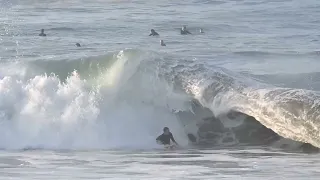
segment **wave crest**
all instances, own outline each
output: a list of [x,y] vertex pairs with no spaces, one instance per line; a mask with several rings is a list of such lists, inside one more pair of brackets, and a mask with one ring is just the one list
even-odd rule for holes
[[[252,144],[268,144],[281,141],[285,138],[320,147],[319,136],[319,96],[319,92],[290,88],[281,88],[262,83],[245,76],[214,66],[193,61],[181,60],[174,56],[160,54],[132,49],[128,49],[116,53],[75,61],[62,60],[58,61],[32,61],[25,64],[26,73],[24,78],[5,74],[0,81],[1,114],[1,129],[2,135],[0,139],[2,148],[19,148],[32,147],[55,148],[100,148],[123,147],[157,147],[153,139],[160,133],[163,126],[169,126],[176,135],[181,144],[187,145],[188,141],[186,134],[196,135],[199,139],[198,143],[227,145],[233,145],[241,143]],[[53,74],[48,76],[42,74]]]

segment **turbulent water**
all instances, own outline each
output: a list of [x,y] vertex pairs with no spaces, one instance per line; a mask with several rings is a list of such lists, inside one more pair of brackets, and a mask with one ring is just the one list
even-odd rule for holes
[[[204,0],[172,1],[108,0],[104,1],[74,0],[69,1],[47,0],[43,1],[19,0],[0,0],[0,64],[0,147],[3,151],[0,160],[4,168],[18,167],[15,172],[1,173],[3,177],[12,176],[23,179],[28,168],[33,169],[28,178],[97,179],[101,178],[136,179],[150,178],[171,179],[188,178],[192,179],[233,178],[254,179],[258,177],[278,178],[282,175],[262,172],[282,168],[273,164],[283,163],[283,158],[292,163],[289,167],[301,166],[298,172],[284,171],[283,178],[302,178],[309,173],[311,180],[318,171],[303,165],[313,157],[295,152],[316,152],[320,146],[320,91],[319,34],[320,2],[312,0],[302,2],[297,0],[257,0],[209,1]],[[155,140],[165,126],[169,126],[180,146],[180,151],[173,152],[175,161],[168,160]],[[74,169],[58,171],[60,160],[63,166],[69,163]],[[180,27],[187,26],[192,35],[180,35]],[[76,176],[71,174],[89,168],[92,173]],[[172,170],[167,176],[155,171],[162,166],[164,171]],[[160,33],[158,37],[148,36],[151,28]],[[40,29],[45,29],[46,37],[39,37]],[[38,172],[38,164],[48,169]],[[227,172],[216,167],[233,168]],[[160,46],[159,40],[164,40],[167,46]],[[266,157],[272,159],[267,163],[262,159]],[[101,168],[109,169],[102,175]],[[80,43],[82,47],[76,47],[75,43]],[[157,160],[159,152],[162,160]],[[197,157],[192,158],[196,150]],[[319,162],[310,162],[317,166]],[[62,150],[68,153],[59,154]],[[112,168],[119,170],[113,173]],[[151,156],[156,159],[147,160]],[[200,27],[205,33],[200,33]],[[148,170],[148,175],[142,175]],[[234,153],[239,154],[235,159]],[[49,171],[53,173],[42,174]]]

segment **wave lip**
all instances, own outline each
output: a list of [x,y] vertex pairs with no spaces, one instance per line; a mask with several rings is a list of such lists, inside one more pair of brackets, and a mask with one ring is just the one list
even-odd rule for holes
[[230,111],[237,111],[253,117],[263,125],[285,138],[304,143],[309,143],[316,147],[320,147],[320,136],[319,132],[320,124],[319,120],[320,114],[318,110],[320,107],[319,101],[320,97],[318,92],[291,88],[281,88],[251,80],[244,76],[220,68],[197,65],[197,68],[193,68],[177,73],[176,78],[181,84],[185,91],[191,94],[199,101],[202,106],[211,110],[215,117],[219,117],[222,114],[226,114]]
[[265,126],[283,137],[302,142],[311,144],[317,147],[320,147],[320,142],[319,129],[320,125],[318,121],[319,117],[319,95],[315,92],[303,90],[280,88],[272,88],[270,89],[245,89],[239,93],[237,92],[230,92],[221,96],[214,100],[214,106],[211,108],[218,107],[229,107],[229,108],[246,114],[253,117]]
[[[320,136],[319,132],[320,124],[319,120],[320,116],[319,110],[320,106],[319,100],[320,98],[319,93],[312,91],[297,89],[277,88],[272,89],[267,89],[253,91],[245,94],[248,98],[247,103],[252,104],[247,111],[256,117],[262,124],[276,132],[282,136],[288,138],[298,141],[312,144],[317,147],[320,147]],[[259,101],[255,100],[258,98]],[[260,108],[253,108],[258,107]]]
[[[169,126],[175,133],[180,144],[188,144],[187,138],[188,134],[193,134],[202,140],[201,143],[207,143],[236,145],[240,143],[255,144],[270,144],[285,138],[320,147],[319,126],[319,101],[320,97],[318,92],[292,88],[280,88],[265,84],[225,69],[193,61],[181,60],[175,56],[165,55],[133,49],[128,49],[113,54],[76,61],[71,60],[51,61],[33,61],[19,64],[19,68],[24,65],[27,70],[24,77],[3,74],[0,83],[0,111],[1,127],[0,148],[59,148],[63,149],[74,148],[109,148],[142,146],[149,148],[157,147],[154,140],[164,126]],[[136,139],[147,138],[144,142],[137,140],[132,140],[132,136]],[[126,126],[132,127],[127,130]],[[54,73],[50,76],[44,75]]]

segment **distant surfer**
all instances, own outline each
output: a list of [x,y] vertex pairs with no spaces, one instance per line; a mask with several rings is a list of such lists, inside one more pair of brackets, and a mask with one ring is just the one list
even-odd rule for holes
[[175,140],[173,136],[168,127],[164,127],[163,132],[163,134],[162,134],[156,138],[156,140],[158,144],[162,144],[166,146],[171,146],[171,144],[170,140],[172,140],[172,142],[174,142],[177,146],[178,144]]
[[39,36],[46,36],[45,32],[44,34],[44,29],[41,29],[41,34],[40,32]]
[[151,32],[149,36],[159,36],[159,34],[153,29],[151,29]]
[[183,26],[181,29],[181,35],[184,35],[191,34],[186,28],[186,26]]
[[166,46],[166,45],[163,40],[160,40],[160,45],[162,46]]

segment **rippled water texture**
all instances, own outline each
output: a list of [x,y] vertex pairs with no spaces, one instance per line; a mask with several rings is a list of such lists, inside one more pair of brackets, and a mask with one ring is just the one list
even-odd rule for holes
[[[300,152],[301,143],[308,143],[320,147],[319,127],[320,73],[319,53],[320,39],[320,0],[223,0],[219,1],[203,0],[172,1],[110,0],[73,0],[67,1],[1,0],[0,5],[0,149],[0,179],[155,179],[289,179],[319,179],[319,168],[318,154],[306,154]],[[164,152],[154,141],[164,126],[169,126],[182,149]],[[203,149],[189,144],[186,133],[199,134],[199,121],[204,119],[211,121],[201,127],[214,133],[204,143],[213,142],[210,149]],[[243,118],[227,119],[221,115],[233,110],[253,117],[248,124]],[[180,36],[180,29],[184,24],[193,35]],[[251,142],[271,141],[267,134],[271,134],[273,143],[252,146]],[[192,102],[196,100],[201,106],[198,110],[192,109]],[[148,36],[152,28],[159,33],[159,37]],[[45,29],[46,37],[38,37],[41,29]],[[219,117],[221,122],[211,120],[213,116]],[[167,46],[160,46],[160,40],[164,40]],[[203,106],[209,113],[202,113]],[[76,47],[75,43],[80,43],[82,47]],[[205,33],[199,32],[201,27]],[[219,128],[212,126],[219,124]]]

